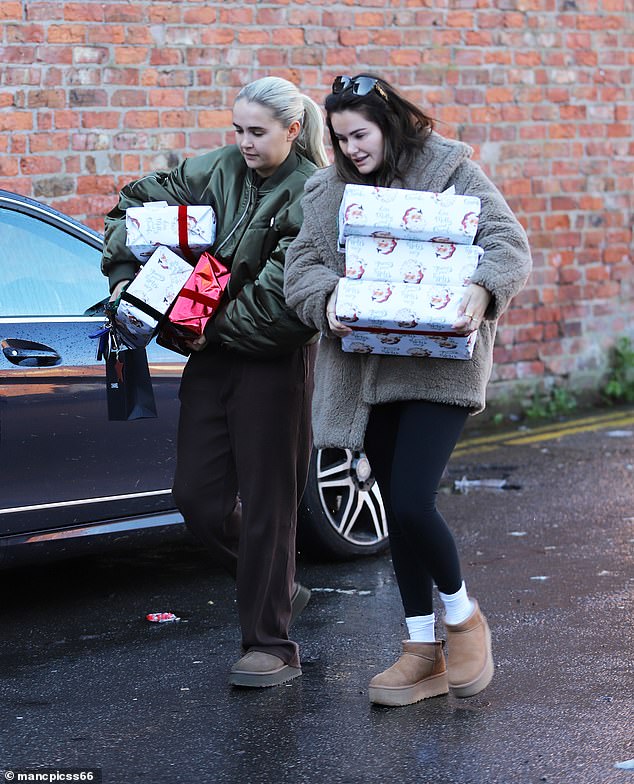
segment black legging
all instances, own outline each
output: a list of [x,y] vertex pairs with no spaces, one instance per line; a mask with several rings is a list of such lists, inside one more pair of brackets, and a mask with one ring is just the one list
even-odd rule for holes
[[381,491],[387,514],[392,559],[406,617],[425,615],[433,613],[432,592],[434,582],[442,593],[452,594],[459,590],[462,582],[459,558],[454,538],[444,519],[436,508],[437,489],[446,466],[468,416],[467,408],[420,401],[405,401],[378,405],[372,408],[365,438],[365,449]]

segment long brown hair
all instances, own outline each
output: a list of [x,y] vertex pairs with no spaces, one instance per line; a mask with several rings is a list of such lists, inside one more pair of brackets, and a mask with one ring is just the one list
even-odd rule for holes
[[[365,95],[356,95],[349,87],[338,93],[332,93],[325,99],[326,120],[334,153],[335,166],[339,177],[346,182],[384,186],[390,186],[396,178],[401,178],[417,153],[424,145],[433,128],[433,120],[414,104],[404,98],[389,83],[373,74],[363,73],[353,77],[352,81],[360,77],[367,77],[376,81],[383,94],[375,88]],[[383,161],[379,169],[369,175],[362,175],[350,160],[343,155],[331,123],[331,115],[346,110],[355,111],[380,127],[384,141],[384,152]]]

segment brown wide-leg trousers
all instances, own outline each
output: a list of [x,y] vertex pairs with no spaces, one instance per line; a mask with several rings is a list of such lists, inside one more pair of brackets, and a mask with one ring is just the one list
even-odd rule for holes
[[[177,461],[173,492],[175,501],[192,533],[205,544],[215,561],[236,578],[243,651],[254,650],[274,654],[291,666],[299,667],[298,645],[288,638],[295,570],[295,539],[298,504],[306,482],[311,446],[310,414],[315,346],[307,346],[282,357],[255,358],[211,346],[189,358],[181,382]],[[241,512],[235,501],[239,492]]]

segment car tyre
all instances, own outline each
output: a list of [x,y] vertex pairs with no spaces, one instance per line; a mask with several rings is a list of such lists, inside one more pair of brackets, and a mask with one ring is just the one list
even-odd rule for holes
[[329,559],[344,560],[362,556],[371,556],[385,552],[388,548],[387,518],[379,487],[372,473],[368,459],[363,452],[353,452],[343,449],[312,450],[307,486],[299,510],[298,542],[300,553],[306,552],[312,557],[324,557]]

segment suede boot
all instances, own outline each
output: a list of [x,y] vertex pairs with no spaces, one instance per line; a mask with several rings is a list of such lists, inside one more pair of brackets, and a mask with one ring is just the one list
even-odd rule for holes
[[230,685],[254,688],[276,686],[287,682],[301,675],[301,669],[289,666],[281,659],[274,655],[259,651],[248,651],[231,669],[229,680]]
[[289,628],[293,624],[311,599],[311,591],[307,588],[296,581],[291,599],[291,616],[289,624]]
[[447,635],[448,659],[448,674],[449,688],[455,697],[470,697],[482,691],[490,682],[494,673],[494,665],[492,656],[490,631],[485,617],[481,612],[477,602],[473,599],[474,609],[471,615],[462,623],[453,625],[445,623]]
[[369,698],[372,703],[389,706],[403,706],[415,703],[424,699],[449,693],[442,641],[430,643],[423,642],[403,641],[403,653],[397,662],[385,671],[375,676],[369,684]]

